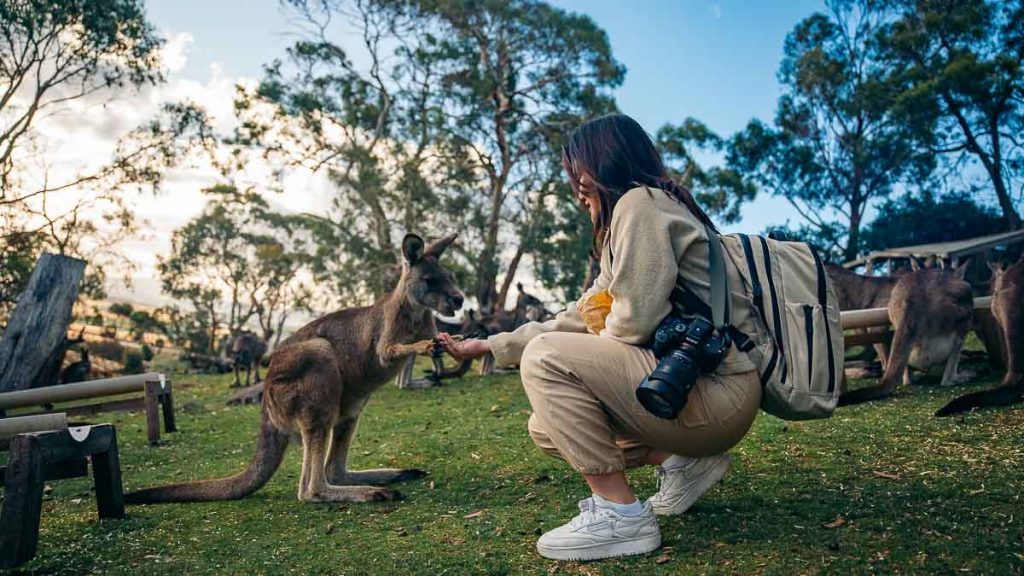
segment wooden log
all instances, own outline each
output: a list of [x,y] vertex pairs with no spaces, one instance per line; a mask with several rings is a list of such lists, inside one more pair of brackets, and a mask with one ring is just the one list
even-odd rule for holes
[[86,263],[82,260],[51,254],[43,254],[31,276],[28,285],[19,298],[0,343],[0,393],[57,384],[64,352],[67,329],[70,323],[73,305],[76,300]]
[[120,518],[124,516],[125,507],[119,455],[116,437],[116,430],[110,425],[109,430],[111,439],[106,450],[91,456],[94,482],[96,494],[98,515],[101,519],[108,518]]
[[862,345],[880,343],[890,344],[893,335],[892,331],[887,330],[885,331],[872,331],[847,335],[844,339],[846,348],[851,348],[855,346]]
[[0,394],[0,410],[89,398],[114,395],[143,390],[145,383],[149,381],[166,382],[164,375],[159,373],[146,373],[107,379],[96,380],[60,385],[42,389],[23,390]]
[[[840,312],[842,328],[845,329],[866,328],[880,326],[888,326],[890,322],[887,308],[875,308],[860,310],[844,311]],[[990,309],[991,305],[991,296],[974,298],[974,310]]]
[[22,416],[0,419],[0,440],[6,439],[18,434],[30,432],[67,429],[67,416],[65,412],[39,415]]

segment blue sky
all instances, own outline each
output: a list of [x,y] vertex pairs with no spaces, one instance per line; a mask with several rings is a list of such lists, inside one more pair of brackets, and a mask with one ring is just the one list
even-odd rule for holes
[[[696,117],[724,136],[741,129],[753,117],[771,119],[779,92],[776,75],[785,36],[799,20],[825,7],[820,0],[636,0],[557,0],[552,3],[574,12],[586,13],[608,32],[616,58],[627,67],[626,81],[616,94],[621,110],[637,118],[650,132],[667,122],[678,122],[689,116]],[[176,75],[199,82],[208,82],[215,68],[228,77],[260,77],[262,65],[283,54],[295,38],[286,13],[274,0],[152,0],[147,4],[151,20],[164,33],[188,33],[194,38],[188,48],[186,65]],[[734,228],[754,232],[796,216],[785,200],[762,198],[743,210],[743,222]]]

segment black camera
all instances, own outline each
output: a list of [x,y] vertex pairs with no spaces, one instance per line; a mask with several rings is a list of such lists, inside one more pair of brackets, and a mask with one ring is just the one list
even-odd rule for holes
[[699,376],[714,371],[725,356],[731,343],[729,333],[717,334],[714,325],[705,318],[698,316],[687,319],[670,314],[660,323],[651,346],[659,362],[653,372],[642,381],[636,391],[636,397],[646,410],[661,419],[674,419],[686,405],[689,393]]

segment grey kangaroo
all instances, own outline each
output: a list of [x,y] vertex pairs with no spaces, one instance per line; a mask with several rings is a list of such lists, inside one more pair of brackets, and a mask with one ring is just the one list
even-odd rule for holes
[[880,384],[847,392],[840,397],[839,405],[848,405],[891,396],[895,391],[901,379],[908,385],[911,380],[911,366],[923,369],[944,361],[945,367],[941,384],[947,386],[956,383],[959,357],[964,340],[972,325],[973,311],[973,297],[971,285],[963,279],[967,268],[966,263],[954,271],[938,269],[918,269],[901,276],[892,290],[888,306],[889,316],[894,327],[894,334],[889,358]]
[[263,486],[278,468],[293,432],[302,438],[303,459],[297,497],[302,501],[336,501],[355,502],[400,500],[400,492],[375,485],[422,477],[425,473],[419,470],[391,469],[352,471],[347,468],[347,455],[361,413],[371,393],[393,378],[403,365],[404,357],[391,348],[395,345],[407,344],[434,337],[436,332],[432,310],[451,317],[463,304],[464,296],[454,285],[451,273],[438,262],[441,255],[455,239],[455,234],[425,247],[421,237],[410,234],[402,242],[403,267],[396,288],[369,307],[343,309],[310,322],[279,345],[272,354],[266,378],[256,455],[244,471],[226,478],[150,488],[125,495],[128,503],[144,503],[225,500],[243,498]]
[[233,360],[234,380],[231,387],[241,387],[240,374],[240,368],[244,367],[246,371],[245,387],[250,386],[252,373],[255,369],[255,383],[259,383],[261,379],[259,371],[260,363],[267,350],[267,343],[251,331],[244,331],[235,335],[230,344],[229,350]]
[[947,416],[976,408],[1005,406],[1024,401],[1024,349],[1024,288],[1024,254],[1019,260],[1004,270],[997,264],[989,263],[994,275],[991,280],[992,294],[991,312],[1001,337],[1001,353],[1000,358],[1007,371],[1000,385],[993,389],[971,393],[958,397],[936,412],[935,416]]

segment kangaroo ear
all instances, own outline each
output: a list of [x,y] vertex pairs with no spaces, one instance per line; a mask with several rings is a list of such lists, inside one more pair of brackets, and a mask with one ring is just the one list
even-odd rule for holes
[[402,254],[408,264],[413,265],[421,259],[424,253],[424,242],[421,237],[415,234],[409,233],[404,238],[402,242]]
[[915,256],[910,256],[910,266],[912,271],[917,271],[925,268],[924,264],[922,263],[920,259]]
[[971,259],[969,257],[953,271],[953,275],[960,279],[964,279],[966,275],[968,269],[971,263]]
[[456,233],[435,241],[428,246],[425,253],[439,258],[451,244],[455,241],[459,234]]
[[516,286],[518,291],[518,292],[522,293],[525,291],[524,290],[522,282],[517,282]]
[[998,274],[998,273],[1002,272],[1001,262],[997,261],[993,262],[994,261],[987,261],[987,265],[990,270],[994,273]]

